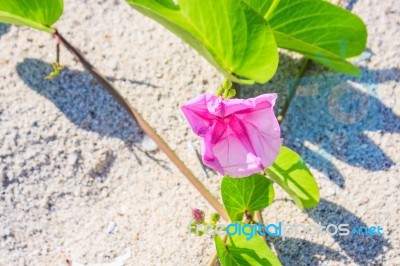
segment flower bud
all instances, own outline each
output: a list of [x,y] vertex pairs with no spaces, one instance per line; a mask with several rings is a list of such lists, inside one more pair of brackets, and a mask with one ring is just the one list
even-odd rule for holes
[[210,216],[210,218],[213,223],[217,223],[220,219],[220,215],[217,213],[212,213]]
[[228,79],[224,79],[223,84],[222,82],[222,87],[226,90],[227,90],[231,89],[232,85],[232,82]]
[[205,214],[204,212],[198,209],[194,208],[192,208],[192,217],[195,221],[198,224],[202,224],[204,222]]

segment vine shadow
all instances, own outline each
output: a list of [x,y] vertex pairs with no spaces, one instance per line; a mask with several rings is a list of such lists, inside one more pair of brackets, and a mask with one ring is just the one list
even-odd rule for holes
[[[332,202],[322,199],[317,207],[305,211],[318,224],[320,224],[326,228],[329,224],[333,224],[337,226],[340,224],[348,224],[348,228],[351,233],[347,236],[341,236],[337,234],[331,237],[340,247],[341,251],[339,252],[327,247],[302,239],[305,235],[301,233],[298,239],[291,236],[284,239],[280,238],[270,238],[276,249],[279,257],[283,265],[311,265],[317,265],[321,262],[332,261],[340,261],[343,265],[351,262],[347,260],[350,258],[359,265],[373,265],[380,264],[379,257],[384,251],[385,248],[392,248],[387,239],[383,236],[376,235],[374,236],[367,236],[363,234],[359,235],[353,233],[352,229],[362,227],[360,226],[369,227],[361,219],[346,209]],[[384,233],[388,232],[388,228],[384,228]],[[315,256],[322,256],[319,259]],[[323,234],[327,234],[325,231]]]
[[[333,163],[331,159],[335,158],[353,166],[373,171],[387,170],[395,164],[364,132],[369,131],[382,133],[400,133],[400,118],[394,114],[392,110],[383,104],[377,96],[378,84],[389,81],[399,81],[398,73],[400,69],[395,68],[376,70],[365,68],[360,69],[363,75],[359,78],[355,78],[341,74],[329,72],[318,65],[317,74],[313,76],[305,76],[301,81],[296,94],[292,101],[288,112],[282,126],[282,135],[284,139],[284,144],[299,152],[310,166],[325,173],[326,177],[340,187],[345,187],[345,179]],[[296,78],[288,78],[283,71],[290,72],[287,67],[282,67],[270,84],[260,85],[254,90],[244,87],[243,93],[249,98],[266,92],[275,91],[274,85],[279,84],[287,90],[291,89],[296,82]],[[280,55],[282,65],[289,65],[296,60],[284,55]]]

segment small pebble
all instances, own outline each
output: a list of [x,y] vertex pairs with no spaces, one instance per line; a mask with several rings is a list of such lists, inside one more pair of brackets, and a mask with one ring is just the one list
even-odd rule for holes
[[367,149],[368,148],[368,144],[365,144],[365,143],[361,145],[362,150],[363,149]]
[[78,154],[76,153],[72,153],[68,155],[68,165],[75,165],[78,159]]
[[328,180],[330,180],[329,172],[327,170],[323,170],[322,173],[322,177]]
[[158,148],[157,144],[147,135],[144,135],[141,145],[144,150],[149,152],[154,151],[156,151]]
[[326,191],[326,195],[327,197],[330,196],[336,195],[336,190],[333,188],[328,188]]
[[128,207],[124,205],[122,206],[121,207],[118,213],[118,214],[122,216],[128,213]]
[[[130,248],[128,248],[123,252],[125,253],[115,258],[115,264],[117,265],[124,264],[132,257],[132,253]],[[121,264],[116,264],[119,263]]]
[[14,180],[15,176],[13,172],[12,171],[8,171],[6,177],[7,175],[8,180],[11,182]]
[[357,58],[356,63],[357,64],[358,64],[370,59],[371,58],[373,54],[372,53],[368,48],[365,52],[364,52]]
[[114,231],[116,227],[116,224],[114,222],[110,222],[107,228],[107,233],[112,234]]
[[3,236],[6,237],[10,236],[11,233],[10,230],[11,229],[5,228],[3,230]]
[[108,196],[108,192],[106,188],[105,188],[101,190],[101,195],[104,199],[105,198]]
[[118,66],[118,62],[114,59],[110,59],[107,64],[108,67],[112,70],[116,70]]

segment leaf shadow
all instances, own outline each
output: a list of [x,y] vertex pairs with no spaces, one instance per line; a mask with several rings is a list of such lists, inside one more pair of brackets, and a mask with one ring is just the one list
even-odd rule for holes
[[[349,236],[341,236],[337,234],[331,237],[340,247],[341,251],[337,251],[323,245],[317,244],[301,238],[305,236],[303,233],[299,233],[300,238],[290,236],[284,239],[275,237],[269,237],[267,241],[273,244],[283,265],[315,265],[324,264],[328,261],[337,261],[343,264],[350,263],[349,258],[350,258],[359,265],[373,265],[380,264],[379,256],[383,253],[385,248],[393,248],[388,240],[383,236],[376,235],[374,236],[356,235],[352,234],[351,229],[363,226],[367,227],[369,226],[358,217],[346,209],[332,202],[322,199],[318,206],[305,211],[316,223],[325,227],[331,224],[338,226],[340,224],[347,224],[350,231]],[[384,233],[388,232],[389,228],[384,228]],[[328,234],[325,230],[322,234]]]
[[5,34],[10,30],[11,26],[11,25],[3,23],[0,23],[0,39],[1,37],[1,36]]
[[[109,137],[118,138],[124,141],[131,152],[133,152],[140,165],[141,161],[132,147],[144,153],[150,159],[169,172],[170,170],[167,163],[156,158],[150,153],[141,149],[140,144],[143,138],[143,131],[136,124],[133,120],[99,84],[93,80],[89,73],[69,69],[68,67],[62,70],[59,76],[53,79],[49,80],[44,79],[52,70],[49,64],[43,61],[35,59],[23,59],[25,60],[17,65],[16,70],[19,76],[23,81],[27,85],[34,91],[50,100],[68,119],[71,122],[81,129],[96,133],[103,137]],[[133,84],[147,84],[140,81],[129,81]]]
[[[400,118],[395,115],[392,110],[383,104],[377,96],[377,85],[389,81],[399,81],[398,73],[400,69],[395,68],[376,70],[365,68],[361,68],[363,76],[359,78],[355,78],[340,74],[329,72],[323,69],[313,76],[309,75],[302,79],[296,95],[293,99],[288,112],[281,128],[284,144],[297,151],[310,166],[324,172],[329,179],[340,187],[345,187],[345,179],[332,161],[333,157],[353,166],[373,171],[387,170],[395,164],[384,152],[379,146],[374,143],[366,136],[365,132],[369,131],[381,133],[396,133],[400,131]],[[258,85],[255,90],[243,88],[242,93],[248,97],[252,97],[267,92],[276,91],[276,85],[284,86],[286,90],[290,89],[297,80],[287,75],[292,71],[287,66],[299,61],[282,54],[280,58],[282,65],[275,78],[265,85]],[[282,101],[276,104],[282,106]],[[283,93],[281,86],[278,90]]]
[[74,124],[80,128],[89,131],[94,132],[102,136],[113,137],[136,142],[140,141],[142,137],[142,133],[140,129],[124,110],[117,105],[110,95],[103,90],[100,85],[94,85],[90,75],[85,72],[77,71],[66,68],[62,70],[60,76],[50,80],[43,79],[52,71],[50,65],[40,60],[32,59],[23,59],[25,60],[17,65],[16,70],[20,78],[34,91],[45,97],[49,100]]
[[[362,226],[367,227],[372,226],[367,224],[358,217],[345,208],[327,200],[324,199],[320,201],[319,205],[312,209],[306,210],[307,214],[316,222],[326,227],[327,225],[332,224],[338,225],[341,224],[349,224],[350,235],[346,236],[339,236],[337,233],[333,238],[339,245],[343,251],[359,265],[372,265],[379,264],[378,256],[383,253],[385,248],[391,249],[392,247],[388,240],[384,236],[374,235],[376,236],[355,235],[350,232],[354,228],[358,228]],[[384,228],[384,233],[389,231],[391,228]]]
[[331,261],[342,261],[346,259],[346,256],[335,250],[325,246],[318,244],[314,243],[310,241],[298,238],[286,237],[285,240],[278,238],[269,239],[273,244],[277,252],[278,257],[282,265],[293,265],[306,266],[317,265],[321,264],[319,260],[315,258],[318,256],[323,259],[325,263]]

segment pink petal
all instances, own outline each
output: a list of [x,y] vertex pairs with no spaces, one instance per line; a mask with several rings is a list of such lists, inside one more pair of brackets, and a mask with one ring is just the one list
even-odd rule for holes
[[251,145],[254,149],[256,154],[260,159],[264,169],[272,164],[275,160],[279,152],[282,141],[280,137],[280,128],[277,120],[274,114],[273,107],[265,107],[264,101],[270,101],[265,97],[261,103],[257,106],[255,111],[236,114],[235,115],[241,122],[246,131],[250,141]]
[[232,116],[223,139],[214,145],[213,150],[216,157],[224,170],[224,175],[228,174],[234,177],[241,177],[250,175],[265,170],[262,166],[260,158],[256,154],[254,149],[252,146],[248,135],[244,128],[236,117]]
[[210,114],[207,108],[207,103],[211,95],[203,94],[191,100],[182,106],[181,108],[189,123],[194,133],[199,136],[205,136],[206,132],[211,125],[215,115]]
[[209,97],[208,109],[210,113],[220,117],[225,117],[235,113],[241,112],[247,110],[253,110],[268,107],[273,107],[278,94],[275,93],[261,95],[255,98],[247,99],[225,99],[213,97]]

